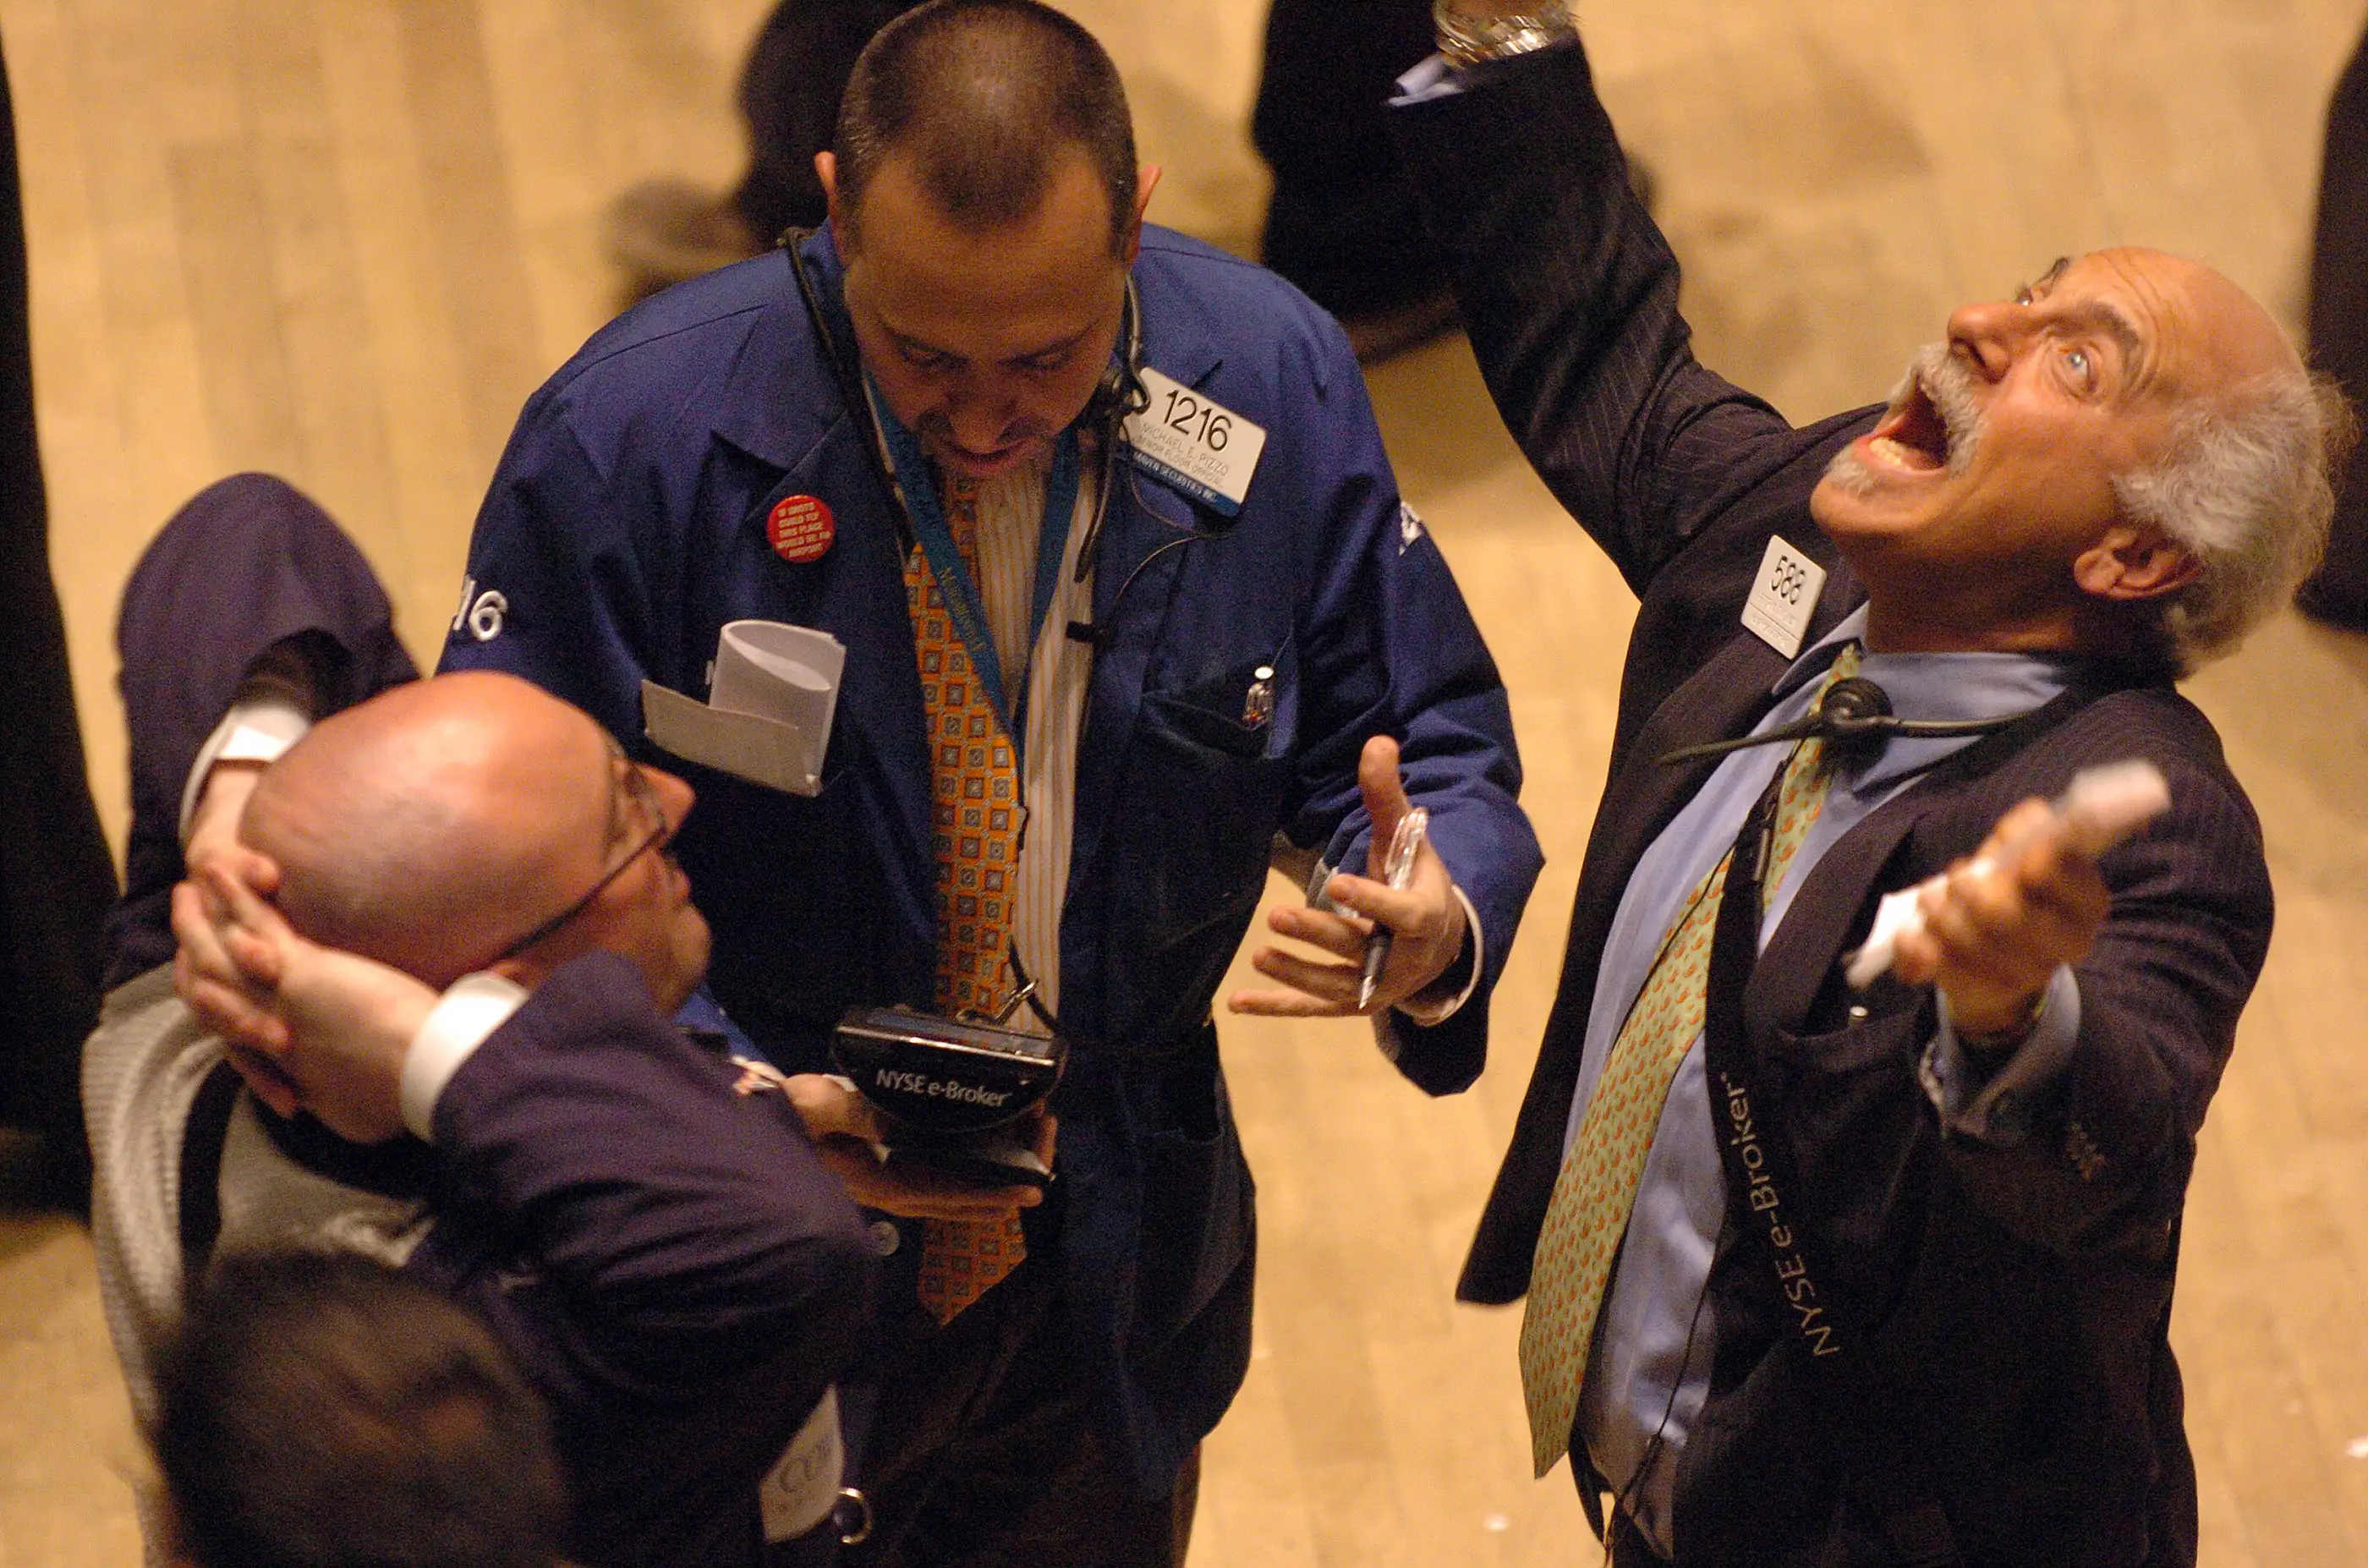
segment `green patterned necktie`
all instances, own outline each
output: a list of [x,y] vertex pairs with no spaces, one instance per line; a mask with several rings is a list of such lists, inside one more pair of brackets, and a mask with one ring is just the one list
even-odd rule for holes
[[[1730,851],[1691,891],[1618,1035],[1554,1187],[1535,1251],[1518,1352],[1531,1429],[1535,1473],[1542,1477],[1567,1449],[1595,1325],[1668,1091],[1682,1061],[1704,1026],[1709,961]],[[1828,780],[1823,739],[1813,736],[1797,744],[1784,768],[1762,897],[1771,897],[1823,804]],[[1816,696],[1856,671],[1860,657],[1853,642],[1835,660]]]

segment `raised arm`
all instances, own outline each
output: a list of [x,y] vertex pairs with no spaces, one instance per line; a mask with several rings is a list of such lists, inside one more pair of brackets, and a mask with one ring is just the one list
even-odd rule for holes
[[1560,501],[1602,546],[1641,597],[1662,565],[1758,483],[1826,440],[1822,426],[1795,432],[1771,408],[1697,364],[1679,303],[1679,264],[1629,182],[1624,156],[1596,88],[1585,49],[1576,40],[1461,70],[1432,62],[1406,79],[1416,89],[1395,106],[1393,121],[1432,235],[1447,264],[1483,373],[1512,436]]

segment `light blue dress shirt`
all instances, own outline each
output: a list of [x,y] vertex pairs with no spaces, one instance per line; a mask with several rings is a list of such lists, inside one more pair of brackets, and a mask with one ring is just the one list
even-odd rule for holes
[[[1710,1265],[1724,1218],[1725,1193],[1698,1035],[1681,1062],[1659,1119],[1607,1296],[1577,1419],[1577,1436],[1640,1530],[1667,1557],[1671,1550],[1670,1504],[1679,1453],[1706,1398],[1715,1327],[1705,1295]],[[1793,749],[1777,743],[1730,754],[1648,849],[1630,879],[1600,956],[1581,1071],[1565,1137],[1565,1159],[1616,1039],[1684,898],[1731,848],[1748,814]],[[2018,714],[2044,704],[2068,687],[2078,665],[2069,658],[2001,653],[1864,654],[1859,674],[1883,687],[1899,718],[1958,722]],[[1970,1072],[1944,1012],[1921,1074],[1938,1113],[1956,1131],[1981,1138],[2012,1138],[2015,1130],[1992,1113],[2010,1092],[2022,1097],[2063,1071],[2078,1031],[2079,996],[2069,968],[2058,968],[2033,1033],[1993,1075]],[[1762,949],[1783,919],[1797,888],[1826,850],[1877,807],[1915,785],[1924,770],[1978,737],[1891,739],[1872,760],[1836,778],[1817,818],[1777,887],[1762,925]],[[1780,699],[1754,733],[1800,720],[1842,643],[1863,637],[1862,608],[1798,659],[1774,688]]]

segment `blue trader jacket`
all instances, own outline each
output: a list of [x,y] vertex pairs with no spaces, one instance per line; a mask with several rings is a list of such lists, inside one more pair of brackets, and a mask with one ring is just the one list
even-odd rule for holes
[[[1121,461],[1095,569],[1096,653],[1077,764],[1074,853],[1061,926],[1061,1023],[1078,1045],[1056,1098],[1064,1205],[1057,1251],[1076,1351],[1109,1391],[1113,1438],[1156,1488],[1224,1412],[1247,1363],[1252,1194],[1218,1066],[1210,1003],[1258,903],[1277,834],[1338,865],[1361,869],[1370,826],[1354,782],[1360,744],[1378,732],[1400,738],[1409,793],[1430,811],[1432,840],[1482,920],[1481,987],[1460,1011],[1432,1029],[1395,1020],[1398,1068],[1431,1094],[1464,1088],[1483,1066],[1488,998],[1541,860],[1516,797],[1520,772],[1502,683],[1435,545],[1399,498],[1357,367],[1337,325],[1270,274],[1178,235],[1148,228],[1135,267],[1143,361],[1269,434],[1239,514],[1231,519]],[[929,769],[894,511],[785,253],[777,251],[663,294],[599,333],[527,403],[480,515],[442,667],[509,669],[582,706],[649,759],[685,773],[700,793],[677,850],[715,935],[711,988],[737,1022],[787,1069],[821,1067],[831,1025],[848,1004],[929,1004],[936,938]],[[818,796],[796,798],[681,763],[641,740],[643,678],[704,699],[721,626],[745,617],[828,630],[848,653]],[[766,522],[777,501],[817,496],[836,516],[836,542],[815,561],[795,564],[769,548]],[[850,346],[828,230],[803,246],[828,332]],[[1262,665],[1274,671],[1271,721],[1246,725],[1244,696]]]

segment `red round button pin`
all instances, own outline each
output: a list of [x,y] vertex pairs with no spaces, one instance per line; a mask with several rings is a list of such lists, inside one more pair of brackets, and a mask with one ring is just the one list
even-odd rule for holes
[[827,552],[835,543],[835,517],[830,507],[817,496],[801,494],[783,498],[770,511],[768,522],[768,538],[773,549],[785,560],[801,564],[814,562]]

